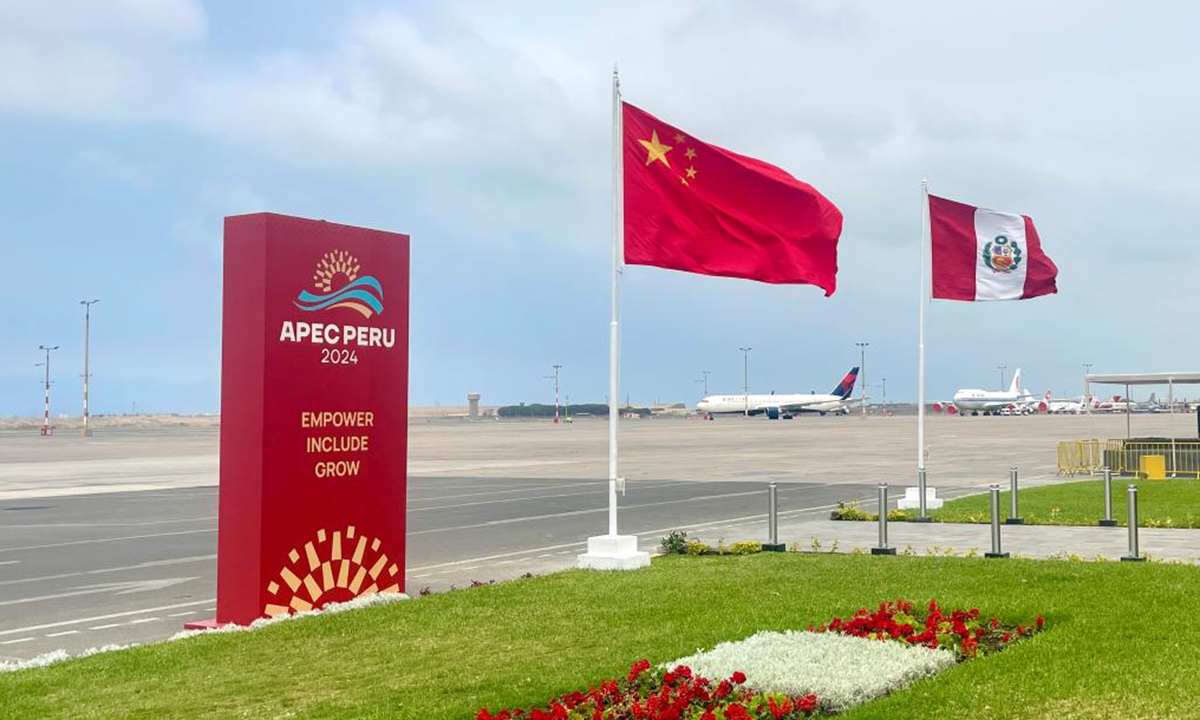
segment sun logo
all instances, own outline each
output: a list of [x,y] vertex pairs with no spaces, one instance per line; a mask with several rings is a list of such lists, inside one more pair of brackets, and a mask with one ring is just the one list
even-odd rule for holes
[[348,252],[342,251],[332,251],[325,254],[319,262],[313,278],[315,287],[328,294],[334,287],[334,281],[340,275],[344,277],[344,282],[338,283],[339,287],[354,281],[357,277],[360,267],[356,258]]
[[352,254],[343,250],[334,250],[324,254],[317,264],[312,277],[313,286],[319,293],[302,290],[293,304],[300,309],[312,312],[335,308],[346,308],[354,310],[366,318],[383,313],[383,287],[377,279],[369,275],[359,275],[361,268],[358,259]]
[[274,601],[265,605],[264,614],[271,617],[318,608],[331,602],[344,602],[364,595],[400,593],[403,576],[398,564],[381,551],[381,540],[359,534],[355,526],[351,525],[330,534],[324,529],[317,530],[316,539],[288,552],[288,563],[280,570],[279,579],[268,582],[267,591]]

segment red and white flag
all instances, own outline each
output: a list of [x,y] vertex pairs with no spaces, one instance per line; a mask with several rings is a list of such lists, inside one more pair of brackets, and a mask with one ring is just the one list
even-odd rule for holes
[[966,301],[1019,300],[1057,293],[1056,280],[1058,269],[1043,250],[1031,217],[981,208],[930,195],[929,203],[932,255],[932,294],[933,298]]

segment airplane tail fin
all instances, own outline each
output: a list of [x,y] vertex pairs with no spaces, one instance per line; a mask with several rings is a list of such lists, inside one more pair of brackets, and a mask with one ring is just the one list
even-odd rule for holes
[[1015,395],[1020,392],[1020,388],[1021,372],[1020,368],[1017,368],[1013,376],[1008,393]]
[[855,384],[860,368],[855,365],[834,389],[831,394],[844,399],[852,395]]

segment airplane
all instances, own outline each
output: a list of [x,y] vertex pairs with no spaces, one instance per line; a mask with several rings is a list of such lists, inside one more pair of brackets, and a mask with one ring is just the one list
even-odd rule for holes
[[[1002,414],[1020,414],[1036,411],[1036,401],[1028,391],[1020,389],[1021,370],[1017,368],[1008,391],[989,391],[978,389],[961,389],[956,392],[950,405],[945,409],[952,414],[951,407],[958,413],[976,415],[983,414],[987,415]],[[934,411],[941,411],[941,403],[934,405]]]
[[856,366],[852,368],[830,394],[789,394],[709,395],[701,399],[696,407],[697,412],[707,415],[724,414],[766,415],[768,419],[791,419],[797,414],[804,412],[818,413],[823,416],[829,413],[849,413],[849,406],[855,401],[851,396],[860,369]]
[[1086,406],[1083,398],[1077,399],[1053,399],[1051,391],[1047,391],[1044,397],[1037,405],[1038,412],[1044,412],[1052,414],[1079,414],[1083,412]]

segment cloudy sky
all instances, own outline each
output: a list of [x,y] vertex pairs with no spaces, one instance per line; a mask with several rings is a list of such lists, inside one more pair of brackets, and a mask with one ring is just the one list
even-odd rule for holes
[[813,287],[778,287],[632,266],[625,273],[623,387],[635,402],[697,400],[699,372],[709,369],[714,392],[740,388],[743,345],[750,345],[752,390],[828,391],[858,358],[855,341],[871,342],[866,367],[873,397],[886,376],[888,400],[914,400],[920,179],[927,176],[933,192],[978,205],[1031,215],[1060,272],[1060,295],[1021,303],[933,303],[928,312],[930,397],[999,383],[998,365],[1021,366],[1030,391],[1079,394],[1082,362],[1098,371],[1200,370],[1195,322],[1200,252],[1192,234],[1200,222],[1200,103],[1192,86],[1200,68],[1194,37],[1200,11],[1193,3],[1077,2],[615,2],[197,2],[193,0],[0,0],[0,267],[0,415],[38,414],[41,404],[38,344],[55,344],[56,413],[78,413],[83,297],[98,297],[93,326],[93,411],[217,411],[219,403],[221,220],[224,215],[267,210],[401,231],[412,235],[412,402],[460,404],[470,390],[492,403],[551,400],[550,364],[561,363],[571,401],[602,401],[606,394],[610,220],[610,77],[618,61],[626,99],[710,142],[774,162],[820,189],[845,212],[838,293],[827,300]]

